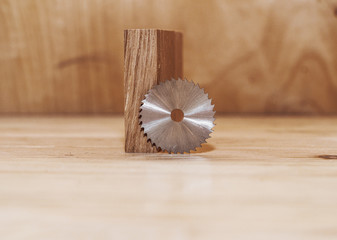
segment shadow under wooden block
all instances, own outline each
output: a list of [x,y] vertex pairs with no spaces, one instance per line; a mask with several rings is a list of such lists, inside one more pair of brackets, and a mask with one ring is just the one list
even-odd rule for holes
[[152,29],[131,29],[124,32],[124,105],[125,135],[125,152],[136,153],[152,153],[158,151],[147,139],[143,132],[139,123],[139,114],[141,103],[146,93],[155,85],[162,81],[168,80],[172,78],[182,78],[183,72],[182,49],[182,34],[178,32]]

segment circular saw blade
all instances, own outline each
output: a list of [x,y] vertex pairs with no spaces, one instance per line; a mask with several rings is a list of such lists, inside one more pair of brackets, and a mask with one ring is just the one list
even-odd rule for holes
[[197,85],[190,81],[178,79],[177,80],[171,79],[154,86],[145,96],[145,98],[142,102],[140,114],[140,124],[148,138],[155,146],[172,153],[180,153],[189,152],[202,145],[210,135],[214,126],[214,116],[215,112],[213,110],[214,106],[206,93]]

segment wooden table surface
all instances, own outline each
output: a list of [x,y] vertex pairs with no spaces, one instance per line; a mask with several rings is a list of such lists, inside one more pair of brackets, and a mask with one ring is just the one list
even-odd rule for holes
[[212,140],[196,153],[182,155],[156,154],[124,154],[123,120],[121,116],[102,117],[0,117],[0,239],[213,239],[337,239],[337,117],[218,117]]

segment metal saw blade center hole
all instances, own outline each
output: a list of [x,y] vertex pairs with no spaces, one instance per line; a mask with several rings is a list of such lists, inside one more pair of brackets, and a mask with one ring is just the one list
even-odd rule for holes
[[179,122],[183,120],[184,116],[184,114],[182,110],[178,109],[174,109],[173,111],[172,109],[171,115],[171,119],[176,122]]

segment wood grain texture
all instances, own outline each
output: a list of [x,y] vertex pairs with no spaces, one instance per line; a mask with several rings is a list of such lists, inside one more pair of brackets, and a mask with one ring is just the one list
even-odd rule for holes
[[140,239],[276,239],[304,239],[311,240],[322,239],[335,240],[337,236],[337,191],[337,118],[269,117],[218,117],[215,131],[203,150],[193,154],[178,155],[158,153],[154,154],[124,154],[123,117],[0,118],[0,234],[2,239]]
[[124,84],[125,108],[124,112],[125,128],[125,152],[155,152],[157,151],[147,139],[143,132],[139,123],[139,114],[141,103],[146,93],[155,85],[159,82],[175,78],[182,77],[182,34],[177,32],[151,29],[137,29],[133,30],[125,30],[124,67]]
[[200,83],[209,93],[214,100],[217,111],[231,113],[337,113],[337,1],[324,0],[266,1],[220,1],[214,0],[202,2],[189,0],[157,1],[146,0],[140,1],[132,0],[124,3],[125,15],[125,26],[130,27],[148,27],[173,28],[182,31],[184,35],[184,73],[186,77]]
[[184,73],[187,78],[197,82],[209,92],[215,103],[217,112],[254,113],[303,113],[326,114],[337,113],[337,0],[315,0],[271,1],[255,0],[248,1],[212,0],[207,1],[179,0],[130,0],[126,1],[118,0],[48,0],[44,1],[32,0],[1,0],[0,5],[0,112],[86,112],[87,113],[123,112],[123,30],[130,28],[142,28],[171,29],[181,31],[184,35]]
[[81,1],[75,0],[66,1],[52,0],[43,1],[35,0],[1,0],[0,5],[0,112],[11,113],[92,113],[123,112],[123,91],[122,68],[123,46],[121,1],[100,0],[96,1],[86,0]]

